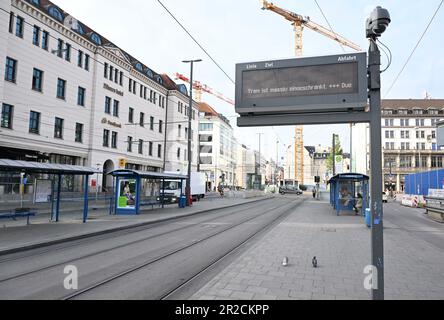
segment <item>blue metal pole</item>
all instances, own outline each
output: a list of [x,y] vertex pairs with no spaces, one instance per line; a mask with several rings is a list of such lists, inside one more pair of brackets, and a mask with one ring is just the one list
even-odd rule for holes
[[58,176],[57,199],[56,202],[56,222],[59,222],[59,217],[60,203],[61,185],[62,176],[60,173]]
[[88,190],[89,186],[89,177],[90,176],[86,175],[84,177],[84,204],[83,219],[83,223],[86,223],[88,216],[89,199],[88,194],[89,194]]

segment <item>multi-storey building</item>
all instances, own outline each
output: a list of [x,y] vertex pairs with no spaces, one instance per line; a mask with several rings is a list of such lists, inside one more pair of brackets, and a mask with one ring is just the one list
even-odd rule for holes
[[[106,173],[122,167],[146,171],[159,171],[165,168],[173,170],[183,169],[174,158],[169,158],[180,141],[176,141],[175,135],[166,124],[183,121],[189,111],[187,91],[184,86],[178,86],[170,79],[157,73],[114,44],[49,1],[45,0],[0,0],[0,57],[5,63],[0,64],[0,97],[1,107],[0,152],[2,158],[18,159],[67,164],[87,165],[100,168]],[[111,187],[112,180],[103,173],[96,184],[106,189]],[[194,128],[197,128],[197,109],[193,105]],[[197,148],[197,134],[193,133],[194,148]],[[183,123],[184,136],[187,123]]]
[[207,177],[207,186],[208,190],[214,190],[221,184],[231,187],[236,187],[236,179],[237,143],[233,133],[233,129],[228,120],[222,115],[216,112],[212,107],[205,103],[200,103],[199,145],[200,155],[200,170],[206,173]]
[[[404,191],[405,176],[413,173],[443,168],[443,161],[444,151],[437,146],[436,131],[436,122],[444,118],[444,100],[382,100],[382,141],[383,153],[384,189],[400,192]],[[367,125],[356,125],[353,131],[353,167],[364,173],[370,173],[369,136]],[[361,152],[365,154],[355,154],[359,147]]]

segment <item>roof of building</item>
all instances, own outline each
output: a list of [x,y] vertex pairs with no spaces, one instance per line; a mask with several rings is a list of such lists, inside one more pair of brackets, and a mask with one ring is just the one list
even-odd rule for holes
[[54,164],[33,162],[21,161],[5,159],[0,159],[0,171],[6,172],[23,172],[32,173],[55,174],[67,174],[82,175],[98,173],[102,173],[102,171],[94,168],[88,167],[69,165]]
[[200,102],[199,105],[199,111],[206,114],[207,115],[215,116],[219,116],[219,113],[214,110],[210,105],[204,102]]
[[[167,85],[165,84],[163,75],[157,73],[125,51],[100,34],[90,28],[86,25],[76,19],[55,4],[48,0],[25,0],[29,3],[68,28],[75,32],[82,37],[100,47],[119,49],[122,52],[126,59],[132,66],[136,70],[140,73],[168,89]],[[175,83],[174,87],[176,91],[178,87]],[[173,83],[175,82],[170,79]],[[182,90],[180,90],[183,94]]]
[[427,109],[431,108],[442,109],[444,108],[444,99],[387,99],[382,101],[382,108],[385,109]]

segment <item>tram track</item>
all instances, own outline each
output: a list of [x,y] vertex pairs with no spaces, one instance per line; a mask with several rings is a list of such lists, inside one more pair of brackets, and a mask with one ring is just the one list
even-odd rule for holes
[[231,225],[218,231],[174,249],[157,257],[141,263],[131,268],[122,271],[90,285],[69,295],[63,297],[62,300],[71,300],[80,298],[86,294],[90,294],[95,290],[115,281],[145,268],[183,251],[193,247],[226,232],[265,216],[276,210],[281,211],[278,215],[247,237],[226,252],[223,252],[219,257],[202,267],[190,277],[184,280],[179,284],[169,289],[164,293],[158,296],[158,300],[166,300],[195,279],[239,249],[258,235],[262,233],[279,221],[287,216],[290,211],[302,203],[304,201],[296,200],[284,205],[277,205],[263,213],[258,214]]
[[[67,241],[66,243],[50,245],[42,249],[32,249],[28,250],[23,253],[17,253],[6,255],[6,258],[0,260],[0,264],[11,262],[36,256],[40,256],[47,253],[51,253],[75,247],[90,242],[92,238],[99,241],[113,238],[117,236],[134,235],[135,233],[144,232],[151,229],[168,224],[175,223],[192,218],[197,218],[200,216],[207,216],[209,212],[200,212],[191,215],[176,217],[166,221],[155,222],[142,226],[137,226],[123,230],[119,230],[102,235],[94,235],[83,239]],[[223,211],[230,210],[230,212],[195,223],[195,224],[206,223],[218,218],[220,218],[232,215],[249,210],[257,206],[259,202],[268,202],[275,198],[267,198],[263,200],[240,204],[236,206],[228,208],[213,209],[211,215],[216,215],[218,211]],[[154,236],[159,236],[181,230],[187,227],[191,227],[192,225],[177,228]],[[142,241],[147,240],[151,238],[141,239]],[[0,283],[5,280],[0,279]],[[239,207],[244,207],[246,208],[239,209]],[[9,258],[8,256],[13,256]]]
[[[198,225],[214,222],[220,219],[226,218],[234,215],[239,214],[257,207],[257,203],[242,209],[237,208],[233,208],[227,213],[205,219],[204,220],[190,223],[184,226],[179,227],[163,232],[158,233],[132,241],[123,243],[122,245],[114,246],[101,250],[92,252],[88,254],[73,258],[25,272],[0,279],[0,284],[6,282],[15,280],[27,276],[58,267],[67,265],[77,261],[87,259],[102,254],[127,247],[150,240],[180,231],[192,228]],[[23,259],[45,254],[54,250],[49,249],[42,252],[25,256],[15,259],[0,261],[0,264],[12,261],[19,259]],[[58,250],[74,247],[79,245],[79,242],[62,247],[55,248]],[[147,231],[155,227],[155,225],[150,225],[143,229],[136,231],[138,233]],[[127,235],[129,234],[134,235],[134,230],[132,233],[127,229],[123,235]],[[187,217],[180,217],[180,220],[186,220]],[[99,239],[102,240],[106,240],[110,236]],[[268,203],[272,199],[268,199],[264,202]],[[81,242],[85,242],[88,239],[85,239]]]

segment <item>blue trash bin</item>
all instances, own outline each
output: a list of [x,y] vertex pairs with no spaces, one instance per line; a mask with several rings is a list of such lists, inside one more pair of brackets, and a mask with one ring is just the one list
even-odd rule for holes
[[187,201],[186,200],[186,196],[182,196],[181,198],[180,196],[179,203],[179,208],[186,208]]
[[369,208],[365,210],[365,222],[368,228],[371,228],[371,211]]

